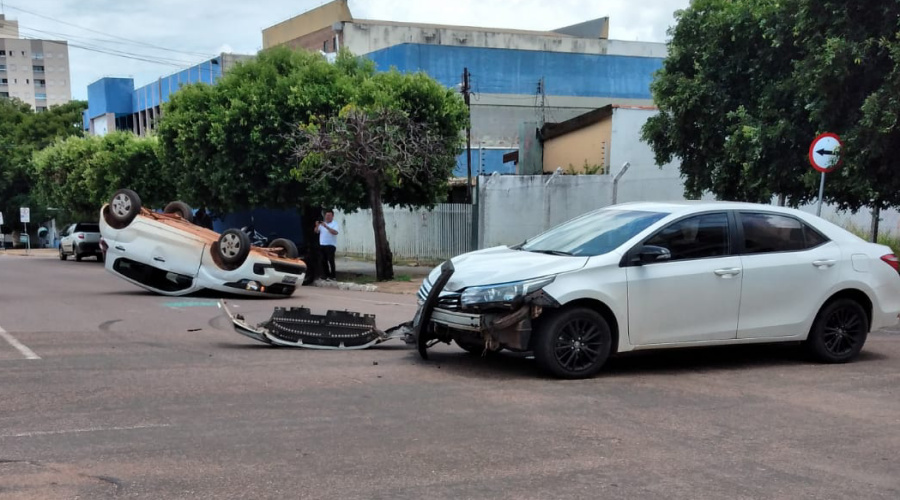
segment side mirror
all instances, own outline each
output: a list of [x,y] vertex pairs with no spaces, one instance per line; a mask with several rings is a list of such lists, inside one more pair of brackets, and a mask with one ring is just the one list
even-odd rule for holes
[[635,252],[631,260],[632,264],[639,265],[667,261],[671,259],[671,252],[667,249],[663,247],[651,245],[644,245]]

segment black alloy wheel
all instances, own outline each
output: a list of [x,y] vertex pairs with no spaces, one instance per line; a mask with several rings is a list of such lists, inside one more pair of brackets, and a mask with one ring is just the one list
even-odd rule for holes
[[541,369],[557,377],[570,379],[585,378],[595,375],[607,360],[612,348],[612,335],[607,321],[598,312],[585,308],[574,308],[554,313],[540,323],[534,350],[535,358]]
[[850,299],[838,299],[826,305],[820,312],[814,323],[807,342],[808,349],[814,358],[819,361],[829,363],[843,363],[851,360],[859,354],[866,340],[869,329],[869,323],[867,313],[858,302]]

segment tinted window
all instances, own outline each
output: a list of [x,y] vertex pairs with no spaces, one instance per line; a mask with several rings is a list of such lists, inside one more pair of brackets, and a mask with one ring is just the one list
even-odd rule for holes
[[621,210],[617,209],[604,209],[589,213],[569,221],[527,241],[519,247],[521,250],[562,255],[591,256],[600,255],[611,251],[667,215],[666,213]]
[[99,224],[95,223],[78,223],[73,231],[77,232],[99,232]]
[[728,255],[728,219],[726,213],[715,213],[690,217],[677,221],[663,229],[644,244],[663,247],[671,251],[671,260],[678,260],[695,259]]
[[820,245],[828,240],[826,238],[799,220],[791,217],[774,214],[752,213],[741,213],[741,222],[744,233],[744,243],[745,253],[763,253],[793,251],[802,250]]

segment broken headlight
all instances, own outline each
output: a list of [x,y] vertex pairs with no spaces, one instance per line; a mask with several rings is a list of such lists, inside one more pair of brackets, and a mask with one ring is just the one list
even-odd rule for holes
[[462,292],[461,299],[461,305],[464,307],[471,306],[504,305],[512,304],[523,297],[546,286],[554,281],[555,276],[551,276],[534,279],[500,284],[467,288]]

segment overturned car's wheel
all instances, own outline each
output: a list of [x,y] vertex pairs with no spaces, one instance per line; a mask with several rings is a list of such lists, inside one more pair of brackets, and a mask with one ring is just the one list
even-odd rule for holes
[[221,234],[218,241],[217,250],[223,263],[229,266],[234,267],[241,265],[245,260],[249,254],[251,246],[250,240],[247,234],[237,229],[232,228],[227,230]]
[[174,214],[179,215],[183,219],[189,222],[193,222],[193,211],[189,205],[181,201],[173,201],[166,205],[164,209],[164,213],[169,214]]
[[586,378],[595,375],[607,360],[612,348],[612,335],[607,321],[598,312],[585,308],[573,308],[554,313],[539,323],[534,345],[534,354],[536,362],[541,369],[556,377],[570,379]]
[[142,205],[141,200],[137,193],[129,189],[119,189],[112,195],[109,205],[109,215],[115,222],[124,227],[128,225],[136,216],[141,210]]
[[295,244],[290,240],[283,238],[278,238],[269,243],[268,248],[283,248],[285,257],[289,258],[294,259],[298,258],[299,252]]

